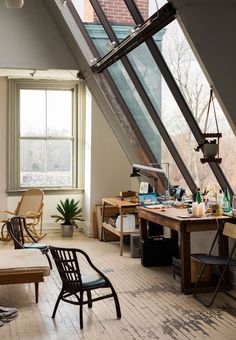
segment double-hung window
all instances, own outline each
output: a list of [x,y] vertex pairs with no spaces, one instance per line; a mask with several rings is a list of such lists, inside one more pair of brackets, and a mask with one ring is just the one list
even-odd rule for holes
[[[33,81],[15,80],[10,80],[10,108],[9,131],[10,140],[9,169],[13,169],[9,172],[9,190],[22,189],[30,187],[40,187],[48,189],[78,188],[81,185],[83,172],[81,163],[82,155],[81,134],[83,133],[81,114],[82,105],[79,105],[78,101],[82,100],[79,88],[80,85],[74,82]],[[78,158],[80,159],[80,169],[77,168]]]

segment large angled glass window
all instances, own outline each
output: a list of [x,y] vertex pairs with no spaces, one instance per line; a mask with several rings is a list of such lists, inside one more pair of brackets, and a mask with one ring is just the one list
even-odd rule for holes
[[[128,107],[136,123],[143,135],[145,141],[150,148],[157,162],[162,163],[162,146],[163,142],[158,130],[144,104],[134,85],[120,60],[108,69],[113,79]],[[149,93],[153,101],[158,115],[161,115],[162,95],[161,75],[151,55],[144,44],[135,50],[137,51],[133,56],[138,64],[137,68],[134,62],[132,64],[136,71],[140,71],[141,77],[141,81],[143,84],[143,78],[148,78],[150,87],[146,88],[146,92]],[[99,23],[98,18],[93,25],[85,23],[88,32],[101,56],[103,56],[108,53],[111,47],[111,43],[105,31]],[[119,41],[123,40],[127,34],[132,34],[132,30],[130,30],[130,25],[126,26],[122,25],[114,25],[113,21],[112,26]],[[169,173],[179,173],[172,159],[171,163],[174,170]],[[161,47],[161,43],[163,32],[158,35],[157,42]],[[103,2],[99,1],[105,13],[107,12]],[[129,16],[129,21],[134,25],[133,21]],[[146,15],[149,10],[148,6],[146,9]],[[187,186],[183,179],[182,182]]]
[[[161,163],[171,162],[170,167],[170,181],[173,183],[183,184],[185,188],[187,187],[186,183],[169,153],[167,148],[163,147],[165,143],[162,139],[159,132],[136,89],[121,61],[118,61],[110,67],[108,69],[128,107],[135,121],[142,133],[145,140],[149,146],[158,162]],[[128,55],[129,58],[146,91],[152,101],[157,112],[161,117],[162,113],[162,82],[160,72],[145,44],[143,44]],[[107,44],[107,37],[101,37],[98,39],[93,39],[95,46],[101,55]],[[163,32],[158,35],[158,44],[161,45],[161,43]],[[161,149],[165,150],[165,157]],[[184,118],[183,123],[185,124]]]
[[[208,163],[201,164],[200,159],[204,156],[199,152],[193,151],[197,146],[194,136],[168,87],[162,78],[159,70],[146,45],[144,43],[127,55],[157,113],[162,120],[178,151],[197,185],[201,187],[207,187],[213,191],[217,191],[219,187]],[[186,101],[202,131],[209,97],[209,85],[206,81],[200,68],[176,21],[168,25],[165,29],[154,36],[155,43],[163,50],[163,55]],[[170,158],[161,138],[158,129],[153,122],[142,100],[120,60],[110,67],[108,69],[144,137],[159,162]],[[84,1],[83,19],[88,32],[101,56],[106,55],[113,46],[106,33],[107,27],[104,21],[104,29],[91,6],[88,15],[86,1]],[[126,36],[132,34],[132,28],[136,26],[126,10],[112,12],[115,4],[107,5],[107,1],[99,0],[99,4],[103,10],[119,41],[123,40]],[[142,1],[136,0],[135,2],[141,13],[150,15],[163,5],[168,1]],[[233,137],[232,132],[228,134],[229,127],[223,114],[217,114],[219,123],[223,122],[222,126],[227,134]],[[226,158],[222,157],[222,167],[232,183],[232,180]],[[228,145],[226,138],[221,144],[221,149]],[[213,127],[213,120],[209,119],[209,128]],[[116,1],[120,3],[125,6],[124,2]],[[123,17],[119,18],[122,11]],[[146,5],[150,7],[147,11]]]

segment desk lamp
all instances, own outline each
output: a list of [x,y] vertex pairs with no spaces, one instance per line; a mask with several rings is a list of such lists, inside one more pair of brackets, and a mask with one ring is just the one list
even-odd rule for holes
[[159,168],[155,168],[150,166],[146,166],[137,164],[133,164],[132,167],[132,172],[130,175],[130,177],[139,177],[142,175],[152,179],[153,181],[154,179],[154,186],[153,191],[155,191],[156,185],[158,181],[158,178],[147,172],[147,171],[160,173],[164,173],[164,170]]

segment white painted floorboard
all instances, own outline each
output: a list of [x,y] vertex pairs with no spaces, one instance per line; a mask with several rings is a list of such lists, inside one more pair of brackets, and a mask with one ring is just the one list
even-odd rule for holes
[[[8,340],[65,340],[83,339],[94,340],[132,340],[136,339],[185,340],[196,339],[202,340],[207,339],[222,340],[227,339],[236,340],[236,302],[228,297],[224,293],[220,293],[214,304],[210,309],[203,306],[191,296],[180,293],[180,283],[172,278],[172,267],[154,267],[146,268],[141,265],[140,259],[130,257],[128,245],[123,256],[119,256],[119,245],[115,242],[101,242],[95,239],[89,239],[80,234],[70,239],[62,238],[58,235],[48,235],[41,242],[59,246],[80,248],[86,251],[94,262],[109,278],[117,291],[121,306],[122,317],[120,321],[116,319],[115,308],[112,298],[93,303],[92,309],[84,308],[84,328],[81,332],[79,325],[79,307],[61,302],[54,321],[51,316],[60,288],[60,281],[55,266],[50,276],[45,278],[45,283],[40,283],[39,294],[39,302],[35,305],[34,284],[27,284],[0,286],[0,306],[17,307],[19,315],[16,319],[0,327],[0,339]],[[0,242],[0,257],[2,249],[13,248],[12,243]]]

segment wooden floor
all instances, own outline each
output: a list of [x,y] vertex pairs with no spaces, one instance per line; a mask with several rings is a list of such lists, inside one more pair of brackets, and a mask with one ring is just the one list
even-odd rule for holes
[[[99,268],[103,270],[110,279],[117,291],[121,306],[122,316],[121,320],[116,320],[113,299],[108,299],[93,303],[93,309],[88,310],[87,306],[84,307],[84,329],[80,331],[79,322],[78,307],[60,302],[55,320],[51,318],[52,311],[59,292],[60,284],[57,273],[54,268],[50,277],[45,277],[45,282],[40,284],[39,301],[36,305],[34,301],[34,284],[0,286],[0,306],[16,307],[19,313],[19,317],[0,328],[0,339],[20,339],[24,340],[33,339],[66,339],[71,340],[75,339],[104,340],[112,339],[116,340],[131,339],[173,339],[177,340],[192,339],[212,339],[216,340],[231,339],[236,339],[236,303],[221,292],[214,305],[211,309],[205,308],[190,295],[186,296],[180,293],[180,283],[173,279],[171,267],[144,268],[140,263],[140,259],[130,257],[129,249],[127,248],[123,257],[119,257],[119,245],[115,242],[103,242],[93,239],[88,239],[81,234],[70,240],[56,236],[48,236],[43,239],[47,244],[81,248],[89,254]],[[10,243],[0,242],[0,256],[2,250],[13,246]]]

